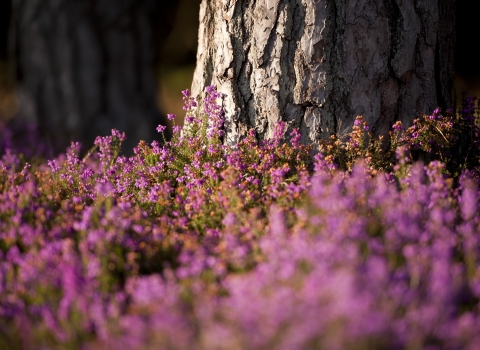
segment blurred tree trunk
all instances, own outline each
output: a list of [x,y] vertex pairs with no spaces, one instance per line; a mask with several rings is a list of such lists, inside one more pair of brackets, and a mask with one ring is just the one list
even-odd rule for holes
[[261,139],[272,135],[274,123],[281,120],[288,122],[289,127],[301,127],[303,143],[327,137],[332,133],[339,133],[351,127],[357,115],[362,115],[376,135],[387,133],[391,125],[398,120],[410,125],[419,112],[428,113],[438,106],[451,108],[451,91],[453,86],[455,30],[455,0],[422,1],[418,0],[314,0],[203,0],[201,6],[197,64],[192,88],[193,96],[200,96],[204,86],[214,83],[225,98],[227,144],[234,144],[251,126],[256,129]]
[[56,151],[62,151],[72,140],[82,141],[87,149],[91,147],[96,135],[109,135],[112,127],[126,132],[128,140],[124,148],[131,151],[141,138],[150,142],[154,137],[156,124],[166,124],[165,118],[161,117],[156,107],[154,63],[158,42],[154,42],[155,31],[167,31],[171,25],[172,10],[177,5],[157,0],[13,0],[12,13],[12,49],[16,66],[20,119],[37,123],[49,139]]

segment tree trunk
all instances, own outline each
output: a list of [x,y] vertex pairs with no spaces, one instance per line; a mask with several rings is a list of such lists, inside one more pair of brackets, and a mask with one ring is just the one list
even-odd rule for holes
[[286,121],[290,127],[300,127],[303,142],[309,143],[334,133],[341,133],[351,127],[357,115],[362,115],[372,128],[375,135],[385,134],[397,119],[408,125],[421,113],[428,113],[438,106],[451,108],[451,93],[454,71],[455,11],[454,0],[423,1],[419,0],[382,0],[378,1],[332,0],[203,0],[201,6],[197,62],[192,89],[193,96],[200,96],[204,87],[212,83],[216,84],[219,91],[225,94],[224,105],[226,112],[226,144],[233,144],[243,136],[248,128],[254,127],[261,139],[272,136],[275,122]]
[[38,123],[56,150],[61,152],[72,140],[84,142],[87,149],[91,147],[96,136],[110,134],[110,129],[115,128],[126,132],[128,138],[125,148],[131,150],[141,138],[150,141],[156,133],[155,126],[166,123],[166,119],[160,116],[156,106],[154,71],[155,48],[153,34],[159,12],[164,12],[164,8],[173,6],[154,0],[13,0],[12,28],[14,35],[12,39],[18,85],[19,117],[31,123]]

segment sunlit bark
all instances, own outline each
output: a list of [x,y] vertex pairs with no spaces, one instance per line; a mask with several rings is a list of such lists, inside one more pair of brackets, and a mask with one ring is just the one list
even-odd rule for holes
[[399,120],[409,125],[420,112],[427,113],[439,106],[451,106],[451,93],[454,70],[453,62],[455,17],[454,0],[425,1],[415,0],[384,0],[380,1],[330,0],[203,0],[201,6],[197,64],[192,89],[194,95],[198,97],[205,86],[214,83],[225,96],[227,143],[233,144],[241,138],[249,127],[254,127],[261,138],[272,136],[274,123],[281,120],[288,122],[290,127],[301,127],[303,142],[310,142],[343,131],[351,126],[357,115],[362,115],[371,126],[375,134],[385,134],[395,121]]

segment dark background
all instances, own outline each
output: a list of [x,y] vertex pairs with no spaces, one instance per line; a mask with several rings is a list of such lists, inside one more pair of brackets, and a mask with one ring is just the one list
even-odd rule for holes
[[458,96],[463,89],[470,94],[480,97],[480,60],[477,51],[479,48],[478,36],[480,32],[479,20],[480,2],[476,1],[458,0],[456,2],[457,11],[456,9],[456,46],[455,66],[456,70],[455,88]]
[[[182,116],[182,99],[181,90],[190,88],[196,59],[199,7],[201,0],[172,0],[169,10],[161,14],[157,21],[158,25],[155,32],[158,49],[155,68],[157,85],[157,104],[161,114],[172,113]],[[11,0],[0,0],[0,121],[8,119],[15,115],[16,107],[16,100],[14,92],[15,82],[13,71],[14,64],[11,59],[8,41],[11,9]]]
[[[158,56],[156,60],[157,102],[159,110],[162,114],[174,113],[182,117],[182,109],[181,90],[185,89],[190,87],[195,63],[197,40],[199,6],[201,0],[180,0],[171,2],[175,4],[169,12],[161,14],[162,18],[158,19],[159,27],[157,28]],[[457,19],[456,27],[457,37],[455,90],[458,97],[463,89],[470,94],[480,96],[480,64],[478,56],[475,52],[479,45],[477,41],[477,34],[480,30],[478,24],[478,15],[480,8],[480,1],[456,1],[457,11],[456,15]],[[14,64],[9,57],[9,24],[11,7],[10,0],[0,0],[0,120],[8,119],[15,115],[16,107],[16,100],[14,91],[15,83],[12,72]]]

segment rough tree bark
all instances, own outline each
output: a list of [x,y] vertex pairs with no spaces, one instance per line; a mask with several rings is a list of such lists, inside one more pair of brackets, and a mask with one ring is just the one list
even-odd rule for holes
[[272,136],[274,123],[283,119],[291,127],[300,127],[303,141],[307,143],[349,129],[357,115],[362,115],[376,134],[385,134],[397,119],[408,125],[421,113],[427,113],[438,106],[451,108],[451,93],[454,72],[455,6],[454,0],[422,1],[418,0],[203,0],[201,6],[197,65],[192,86],[193,96],[200,96],[204,87],[212,83],[216,84],[219,91],[225,94],[224,105],[226,112],[226,143],[233,144],[251,127],[255,128],[260,138]]
[[160,116],[155,103],[155,76],[153,68],[158,42],[154,42],[154,30],[165,31],[172,24],[164,14],[171,14],[176,2],[166,2],[155,0],[13,0],[12,17],[12,40],[18,86],[19,111],[18,117],[29,122],[37,122],[57,151],[63,151],[71,140],[82,141],[88,149],[97,135],[110,135],[110,129],[114,127],[127,133],[127,142],[124,149],[131,150],[140,139],[151,140],[155,133],[155,126],[167,122]]

